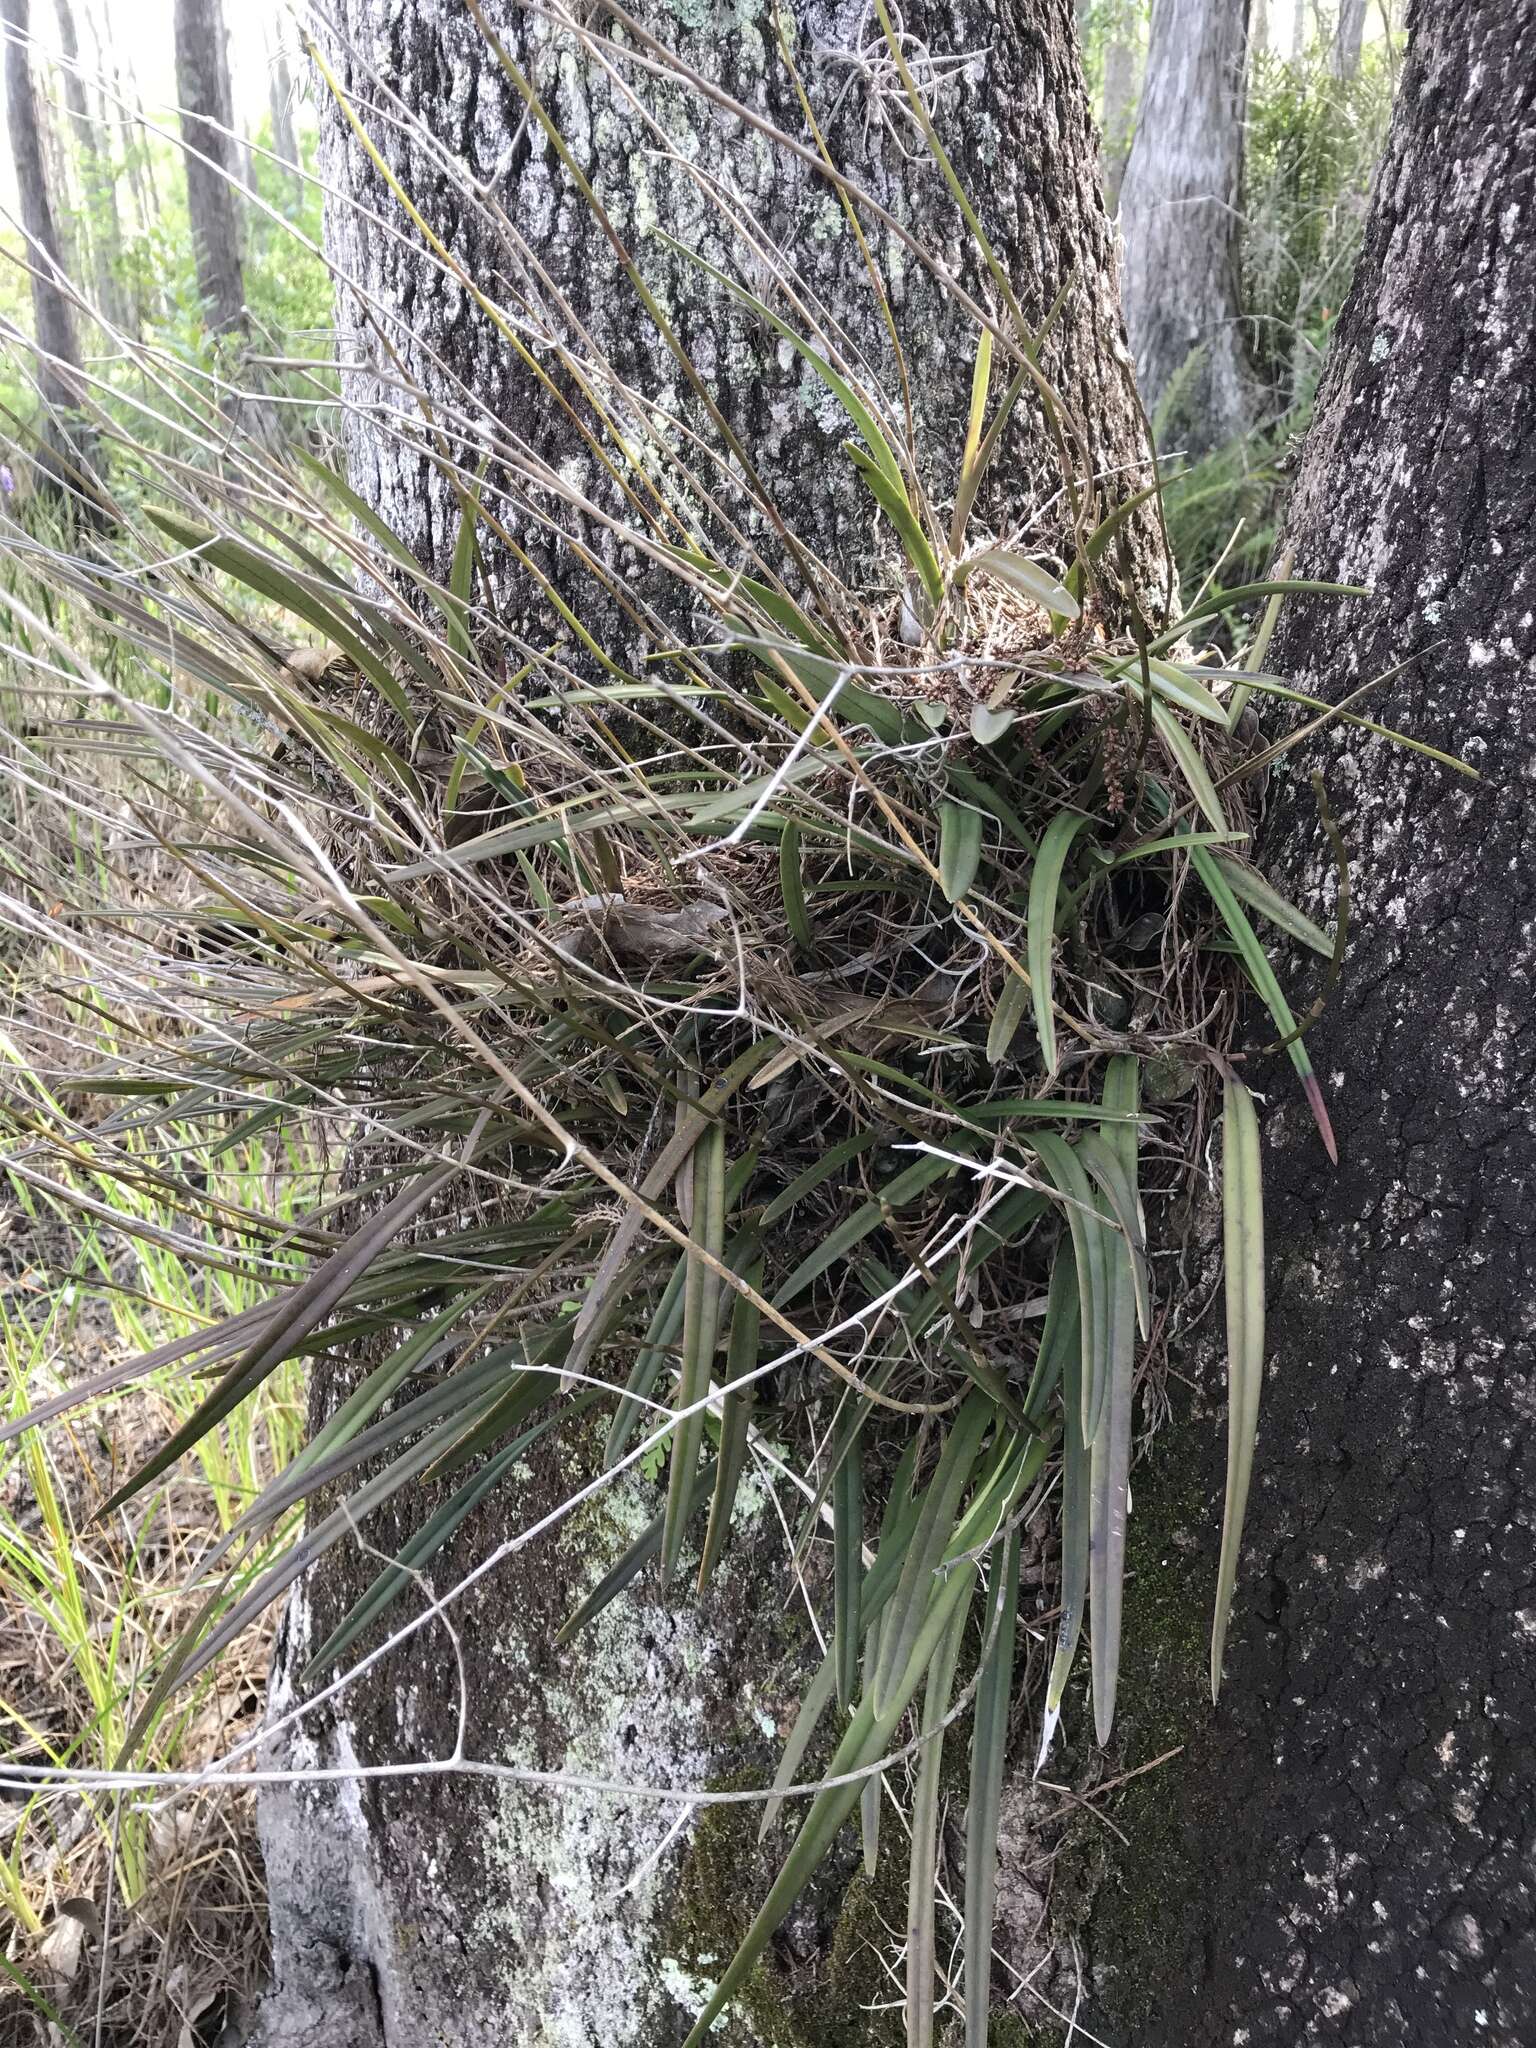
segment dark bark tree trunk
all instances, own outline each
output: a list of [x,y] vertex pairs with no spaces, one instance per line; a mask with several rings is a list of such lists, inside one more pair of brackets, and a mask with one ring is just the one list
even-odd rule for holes
[[1154,0],[1139,118],[1121,193],[1125,311],[1141,391],[1166,443],[1198,454],[1242,432],[1250,422],[1252,398],[1242,325],[1239,257],[1243,122],[1246,94],[1248,0]]
[[[707,1887],[755,1888],[759,1870],[711,1867],[683,1837],[660,1853],[675,1811],[482,1779],[446,1777],[268,1793],[263,1808],[277,1979],[258,2037],[271,2048],[374,2048],[381,2040],[662,2048],[686,2034],[700,1950],[719,1948],[735,1902]],[[795,1693],[789,1617],[763,1611],[779,1534],[765,1514],[701,1608],[636,1589],[569,1653],[552,1649],[553,1632],[633,1530],[634,1498],[623,1494],[511,1561],[456,1609],[468,1680],[468,1755],[613,1780],[696,1785],[736,1770],[767,1783],[779,1720]],[[530,123],[466,10],[448,6],[390,11],[352,0],[339,10],[338,75],[418,205],[470,276],[533,322],[588,334],[633,392],[681,406],[680,379],[568,174]],[[1029,315],[1038,320],[1072,279],[1047,361],[1064,393],[1092,425],[1096,466],[1126,489],[1145,461],[1118,307],[1112,234],[1099,197],[1094,130],[1074,46],[1071,0],[1009,0],[985,11],[931,0],[904,10],[912,50],[974,53],[968,72],[935,98],[935,116]],[[340,272],[352,480],[423,559],[442,572],[455,541],[459,506],[413,422],[403,383],[423,393],[472,474],[486,423],[515,432],[554,466],[577,459],[569,428],[463,289],[430,260],[333,105],[324,119],[329,244]],[[662,227],[715,261],[733,263],[735,245],[584,42],[501,0],[490,19],[545,96],[579,163],[804,541],[855,577],[867,558],[867,525],[844,485],[836,449],[845,433],[795,359],[658,239]],[[894,101],[879,102],[850,56],[877,33],[861,0],[672,11],[653,0],[642,20],[714,83],[799,138],[806,128],[776,37],[780,18],[835,158],[978,289],[959,216]],[[620,37],[605,47],[678,148],[738,191],[797,279],[890,375],[872,297],[835,198],[816,172],[698,94],[624,64]],[[457,1689],[444,1639],[423,1633],[308,1724],[287,1751],[294,1764],[430,1756],[452,1746]],[[952,463],[964,440],[974,340],[947,294],[882,230],[873,240],[908,357],[921,441]],[[377,1566],[336,1553],[286,1619],[274,1700]],[[798,1975],[860,2030],[860,1999],[886,1996],[870,1944],[848,1937],[871,1968],[844,1983],[808,1921],[797,1967],[763,1966],[762,1996]],[[1022,411],[1008,462],[1015,497],[1057,465],[1042,422]],[[437,1568],[448,1585],[507,1528],[483,1509]],[[514,1503],[519,1527],[571,1491],[572,1474],[545,1464]],[[548,618],[509,573],[498,590],[505,624],[548,638]],[[464,202],[464,179],[487,187],[529,244],[525,255]],[[568,572],[531,517],[522,529],[555,579]],[[1143,533],[1138,566],[1154,591],[1163,566]],[[337,1387],[319,1378],[313,1412],[327,1413]],[[753,2039],[733,2016],[721,2042]]]
[[34,85],[31,60],[29,0],[0,0],[0,20],[4,24],[6,108],[32,301],[38,387],[48,416],[42,433],[47,466],[57,460],[65,467],[90,466],[91,451],[79,425],[79,408],[84,392],[76,319],[68,287],[48,169],[44,124]]
[[174,19],[177,89],[180,106],[188,202],[199,289],[209,327],[215,333],[243,331],[246,323],[238,201],[234,185],[238,146],[233,134],[233,111],[222,0],[176,0]]
[[[1333,1174],[1281,1096],[1267,1123],[1270,1356],[1238,1611],[1220,1708],[1122,1823],[1158,1882],[1125,1876],[1103,1893],[1093,1931],[1107,2010],[1147,2048],[1339,2041],[1356,2048],[1523,2048],[1536,2038],[1536,1891],[1532,1877],[1531,1757],[1536,1749],[1536,1434],[1532,1428],[1536,1039],[1536,860],[1533,856],[1532,762],[1536,755],[1536,397],[1525,342],[1536,319],[1536,4],[1531,0],[1424,0],[1410,8],[1408,58],[1359,270],[1338,326],[1289,512],[1296,574],[1369,584],[1369,599],[1296,605],[1277,635],[1271,665],[1333,700],[1385,674],[1370,713],[1474,764],[1478,783],[1370,736],[1312,749],[1287,776],[1266,828],[1271,860],[1315,908],[1332,883],[1304,771],[1324,767],[1354,868],[1346,976],[1308,1043],[1332,1095],[1342,1163]],[[1168,1458],[1152,1489],[1199,1501]],[[1214,1424],[1205,1447],[1208,1492],[1219,1456]]]

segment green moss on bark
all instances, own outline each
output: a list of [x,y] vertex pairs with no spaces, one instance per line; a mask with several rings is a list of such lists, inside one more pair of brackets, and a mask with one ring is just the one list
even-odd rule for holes
[[[868,2010],[893,1999],[893,1981],[880,1957],[904,1929],[906,1908],[906,1835],[883,1826],[881,1852],[873,1879],[859,1867],[848,1876],[857,1851],[857,1818],[848,1822],[841,1843],[793,1910],[789,1926],[815,1933],[810,1956],[796,1955],[794,1939],[776,1938],[754,1968],[718,2038],[726,2048],[751,2042],[761,2048],[902,2048],[904,2028],[901,2012]],[[679,1879],[676,1906],[661,1938],[667,1951],[699,1982],[717,1982],[778,1871],[792,1834],[781,1824],[761,1847],[756,1840],[761,1810],[756,1803],[709,1807],[700,1819]],[[760,1774],[745,1773],[719,1788],[761,1784]]]
[[[1213,1574],[1202,1569],[1202,1532],[1208,1513],[1203,1432],[1187,1422],[1165,1431],[1134,1482],[1135,1510],[1128,1529],[1126,1623],[1117,1727],[1117,1768],[1132,1771],[1186,1742],[1211,1712],[1208,1685],[1209,1632]],[[1159,1946],[1167,1931],[1167,1896],[1187,1888],[1194,1854],[1186,1829],[1181,1757],[1130,1781],[1114,1798],[1110,1816],[1131,1846],[1116,1842],[1097,1819],[1086,1815],[1074,1823],[1057,1860],[1052,1908],[1059,1929],[1077,1935],[1093,1961],[1097,2013],[1116,2028],[1133,2028],[1146,2017],[1147,1987],[1159,1981]]]

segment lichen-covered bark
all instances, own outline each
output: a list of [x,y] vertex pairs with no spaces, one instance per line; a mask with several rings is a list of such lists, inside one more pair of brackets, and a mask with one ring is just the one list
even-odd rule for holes
[[[707,170],[786,260],[790,275],[854,336],[899,420],[897,369],[854,240],[827,180],[734,115],[632,63],[634,37],[610,23],[601,64],[571,36],[510,0],[494,0],[486,16],[533,83],[688,353],[776,490],[787,524],[854,580],[870,560],[870,526],[857,492],[831,488],[848,422],[811,372],[687,260],[667,251],[659,229],[735,277],[742,272],[742,239],[723,227],[693,168]],[[366,114],[393,169],[466,273],[521,326],[604,354],[623,383],[672,411],[690,412],[689,391],[572,180],[488,50],[468,10],[354,0],[339,10],[338,77]],[[1092,131],[1067,0],[924,0],[902,12],[919,80],[929,50],[950,82],[934,104],[939,127],[1030,318],[1038,321],[1072,280],[1045,363],[1092,436],[1094,464],[1103,476],[1133,472],[1144,451],[1126,373],[1111,231],[1099,198]],[[439,408],[457,453],[473,467],[485,436],[510,432],[585,486],[601,483],[557,412],[462,284],[429,259],[343,122],[324,123],[328,246],[355,291],[341,293],[353,477],[423,559],[444,567],[458,526],[458,500],[423,446],[376,428],[416,410],[389,349]],[[835,159],[987,304],[993,299],[960,215],[916,135],[867,0],[802,0],[776,12]],[[921,460],[940,499],[952,488],[963,439],[975,329],[908,248],[867,222],[908,362]],[[753,0],[647,0],[637,18],[707,80],[801,142],[811,141],[770,10]],[[1031,482],[1056,476],[1057,459],[1038,404],[1024,404],[999,474],[999,516],[1028,502]],[[469,183],[490,194],[509,229],[465,197]],[[1156,580],[1149,521],[1143,563]],[[646,126],[631,91],[660,127]]]
[[[1270,1344],[1254,1496],[1222,1704],[1136,1806],[1132,1846],[1101,1893],[1092,1932],[1105,2037],[1153,2048],[1339,2041],[1356,2048],[1519,2048],[1536,2038],[1536,1934],[1530,1762],[1536,1738],[1536,1445],[1532,1394],[1536,1155],[1536,866],[1532,804],[1536,733],[1536,396],[1527,353],[1536,303],[1536,7],[1531,0],[1428,0],[1410,10],[1409,57],[1355,287],[1342,315],[1289,512],[1298,574],[1370,584],[1368,600],[1296,603],[1276,640],[1271,665],[1332,700],[1395,670],[1366,702],[1372,714],[1476,765],[1477,784],[1358,730],[1310,745],[1284,781],[1267,830],[1270,860],[1315,909],[1335,894],[1304,771],[1323,766],[1352,859],[1352,935],[1344,984],[1308,1041],[1333,1103],[1342,1163],[1331,1172],[1277,1061],[1267,1122]],[[1203,1478],[1212,1516],[1221,1445],[1212,1416]]]
[[1252,397],[1241,323],[1239,260],[1243,122],[1246,94],[1248,0],[1155,0],[1136,132],[1120,192],[1125,309],[1141,389],[1150,411],[1166,410],[1164,441],[1199,454],[1242,431],[1251,421]]
[[[700,1855],[692,1826],[663,1848],[676,1809],[473,1776],[435,1776],[271,1791],[263,1803],[277,1982],[258,2035],[265,2048],[375,2048],[379,2042],[661,2048],[683,2036],[744,1903],[711,1896],[715,1881],[748,1890],[756,1866]],[[826,183],[736,117],[624,63],[630,32],[613,28],[602,62],[544,16],[495,0],[488,15],[532,80],[723,409],[774,485],[787,521],[851,582],[874,569],[869,526],[837,446],[848,431],[813,376],[658,238],[659,228],[733,271],[739,254],[615,80],[639,92],[677,153],[722,180],[888,383],[895,375],[853,238]],[[466,1757],[628,1783],[767,1782],[794,1706],[802,1621],[782,1611],[779,1523],[765,1506],[707,1604],[665,1606],[644,1582],[567,1652],[551,1648],[555,1631],[659,1499],[654,1491],[621,1491],[481,1583],[453,1612],[467,1681]],[[687,391],[575,187],[463,8],[346,0],[324,42],[342,89],[457,262],[528,334],[601,350],[628,392],[687,413]],[[970,53],[933,108],[1028,315],[1040,318],[1071,276],[1048,365],[1093,434],[1095,467],[1133,489],[1144,453],[1118,310],[1112,237],[1098,196],[1094,139],[1066,0],[929,0],[903,10],[912,63]],[[327,115],[328,241],[340,272],[352,480],[439,573],[458,532],[459,501],[410,425],[407,386],[426,395],[456,457],[474,471],[488,435],[508,435],[598,490],[569,427],[463,284],[433,260],[334,106]],[[980,292],[958,213],[894,104],[877,101],[856,55],[877,33],[862,0],[811,0],[777,12],[835,159]],[[300,1769],[445,1755],[455,1741],[457,1666],[437,1627],[373,1670],[278,1752]],[[921,438],[939,496],[951,489],[963,442],[975,337],[942,290],[892,237],[871,235],[908,357]],[[802,140],[807,132],[767,7],[646,0],[643,23],[708,78]],[[542,1450],[522,1483],[482,1509],[433,1568],[445,1588],[494,1543],[555,1505],[582,1475]],[[377,1568],[376,1559],[332,1555],[288,1614],[273,1699],[289,1704],[296,1671]],[[731,2017],[719,2039],[807,2048],[827,2035],[760,1981],[749,2020]],[[1053,460],[1038,407],[1020,405],[994,512],[1023,503]],[[492,565],[501,624],[544,644],[554,622],[506,559]],[[558,583],[569,571],[529,505],[507,495],[496,508]],[[789,1929],[788,1975],[803,1942],[871,1963],[871,1944],[813,1919]],[[862,2002],[887,1996],[878,1969],[835,1992],[856,2027]],[[379,1549],[395,1550],[414,1513],[366,1531]],[[512,224],[499,230],[465,196],[471,180]],[[1144,528],[1137,567],[1155,587],[1161,570]],[[335,1401],[335,1375],[317,1374],[315,1414]],[[733,1839],[719,1822],[702,1843]]]

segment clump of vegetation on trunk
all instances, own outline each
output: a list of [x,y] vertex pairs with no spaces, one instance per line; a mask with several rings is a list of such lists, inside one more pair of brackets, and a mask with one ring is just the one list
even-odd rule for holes
[[[1257,737],[1250,700],[1299,701],[1262,666],[1275,603],[1319,585],[1262,583],[1184,604],[1136,579],[1130,533],[1157,513],[1156,476],[1106,478],[1050,371],[1050,317],[1030,325],[952,170],[889,22],[890,76],[972,233],[971,286],[887,216],[881,224],[970,317],[975,374],[964,440],[933,447],[917,432],[898,327],[863,235],[869,196],[833,178],[891,345],[884,376],[699,172],[737,266],[701,265],[701,287],[770,329],[847,432],[833,477],[871,578],[848,576],[800,537],[615,231],[613,283],[651,323],[676,410],[625,386],[573,326],[532,337],[456,261],[374,151],[392,196],[466,295],[567,410],[571,464],[554,468],[507,428],[472,445],[436,417],[408,424],[459,508],[451,565],[435,577],[355,492],[326,441],[166,463],[142,516],[119,503],[116,556],[28,550],[9,616],[33,692],[79,759],[127,750],[141,779],[137,827],[177,856],[182,884],[128,916],[94,903],[89,948],[104,987],[156,989],[163,1024],[130,1048],[62,1070],[14,1122],[29,1159],[86,1156],[97,1179],[153,1174],[200,1215],[199,1152],[325,1118],[353,1141],[348,1182],[297,1225],[253,1206],[223,1220],[256,1259],[303,1239],[307,1277],[173,1348],[206,1397],[106,1503],[132,1502],[293,1357],[362,1344],[378,1362],[200,1562],[205,1608],[166,1655],[124,1747],[326,1550],[422,1499],[411,1534],[309,1664],[310,1686],[343,1686],[361,1647],[422,1626],[396,1607],[475,1509],[561,1433],[602,1438],[562,1515],[638,1464],[666,1472],[664,1504],[564,1630],[574,1659],[591,1616],[649,1571],[678,1600],[716,1571],[750,1466],[786,1474],[801,1503],[791,1549],[831,1553],[830,1642],[791,1727],[760,1835],[799,1822],[691,2034],[705,2039],[858,1808],[874,1868],[883,1774],[909,1760],[915,1773],[906,1918],[908,2040],[930,2040],[938,1972],[933,1879],[946,1731],[968,1715],[963,1998],[969,2043],[987,2036],[999,1800],[1016,1687],[1020,1571],[1039,1567],[1045,1505],[1059,1500],[1060,1599],[1037,1748],[1046,1757],[1090,1621],[1089,1689],[1098,1740],[1114,1726],[1136,1392],[1179,1305],[1158,1283],[1144,1207],[1199,1172],[1221,1100],[1232,1462],[1209,1669],[1216,1687],[1254,1443],[1263,1348],[1262,1231],[1254,1106],[1230,1037],[1240,976],[1259,994],[1328,1146],[1328,1115],[1261,927],[1339,965],[1346,885],[1334,934],[1278,894],[1245,858],[1256,777],[1287,744]],[[1046,420],[1060,460],[1004,528],[978,514],[1021,408]],[[495,44],[535,133],[594,209],[601,204],[531,79]],[[52,607],[65,603],[166,680],[158,700],[133,692]],[[1241,671],[1197,652],[1217,608],[1269,605]],[[547,601],[542,639],[507,632],[497,598],[508,577]],[[131,1379],[133,1365],[45,1401],[33,1424]],[[118,1103],[87,1126],[56,1105],[65,1095]],[[367,122],[317,52],[322,74],[367,147]],[[265,1547],[307,1507],[305,1530],[273,1560]],[[540,1534],[518,1528],[478,1570]]]

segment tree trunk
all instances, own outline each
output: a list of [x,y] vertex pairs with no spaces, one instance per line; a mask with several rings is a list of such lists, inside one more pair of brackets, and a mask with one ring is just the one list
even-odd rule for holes
[[1117,14],[1104,46],[1101,126],[1105,204],[1112,213],[1118,208],[1125,170],[1131,147],[1136,106],[1139,47],[1131,20],[1123,12]]
[[1339,0],[1339,10],[1334,36],[1330,45],[1329,66],[1332,75],[1341,79],[1353,78],[1359,70],[1368,0]]
[[180,103],[188,203],[199,289],[208,326],[215,333],[244,332],[246,321],[237,196],[234,186],[237,144],[233,134],[232,98],[221,0],[175,0],[174,23],[178,99]]
[[[692,1823],[669,1845],[676,1809],[480,1778],[442,1777],[268,1792],[262,1801],[277,1980],[257,2037],[271,2048],[415,2041],[663,2048],[686,2034],[700,1980],[763,1874],[752,1841]],[[770,1777],[803,1643],[795,1616],[765,1610],[779,1530],[764,1512],[705,1603],[665,1605],[642,1583],[568,1653],[552,1648],[554,1631],[632,1533],[640,1496],[620,1491],[505,1565],[455,1609],[468,1683],[467,1753],[496,1763],[674,1786]],[[497,289],[533,330],[590,335],[632,393],[682,409],[675,370],[567,172],[529,121],[466,10],[389,10],[347,0],[333,60],[351,104],[390,116],[369,124],[420,209],[470,277]],[[973,10],[931,0],[903,10],[911,51],[976,53],[933,112],[1025,307],[1038,320],[1071,278],[1048,357],[1053,377],[1092,426],[1096,467],[1127,485],[1145,462],[1118,308],[1112,235],[1099,196],[1094,132],[1073,40],[1071,0],[1010,0],[978,24]],[[570,427],[461,288],[430,260],[333,104],[323,126],[328,241],[340,272],[352,481],[425,561],[443,571],[458,533],[458,505],[401,394],[422,392],[472,475],[492,434],[514,430],[552,465],[576,463]],[[867,528],[842,480],[841,423],[796,358],[659,239],[658,228],[725,264],[738,252],[582,39],[500,0],[490,19],[549,103],[574,155],[804,542],[855,575],[866,559]],[[876,47],[863,3],[671,10],[651,0],[642,19],[712,81],[800,139],[806,126],[776,39],[783,27],[834,157],[979,291],[958,216],[894,98],[872,99],[870,72],[847,62],[849,41]],[[678,149],[738,192],[797,280],[890,376],[882,330],[843,214],[818,173],[694,91],[621,67]],[[296,1766],[428,1756],[452,1748],[457,1691],[452,1652],[424,1632],[307,1723],[286,1752]],[[887,1996],[881,1965],[832,1901],[792,1922],[784,1951],[754,1979],[760,2033],[731,2017],[720,2040],[862,2038],[862,2006]],[[873,241],[908,358],[921,444],[952,466],[964,440],[974,344],[947,293],[882,230]],[[337,1553],[288,1611],[273,1699],[289,1700],[295,1672],[377,1567]],[[1042,419],[1021,409],[1009,460],[1014,492],[1057,465]],[[507,1528],[484,1508],[440,1561],[439,1583],[450,1584]],[[549,619],[504,565],[497,592],[506,629],[548,639]],[[572,1473],[544,1465],[515,1501],[519,1527],[571,1491]],[[466,178],[487,188],[530,245],[522,254],[463,199]],[[557,583],[568,570],[530,517],[521,533]],[[329,1412],[337,1382],[317,1375],[312,1410]],[[1162,568],[1142,531],[1139,565],[1153,587]]]
[[[1521,340],[1536,319],[1536,6],[1532,0],[1422,0],[1409,11],[1408,58],[1357,277],[1338,324],[1288,516],[1297,575],[1369,585],[1366,600],[1298,601],[1282,621],[1270,665],[1335,701],[1382,676],[1370,714],[1475,765],[1474,783],[1417,754],[1357,733],[1331,773],[1332,797],[1352,859],[1351,939],[1343,982],[1308,1041],[1332,1094],[1342,1165],[1332,1173],[1282,1091],[1266,1123],[1271,1353],[1239,1600],[1220,1709],[1120,1820],[1155,1884],[1127,1875],[1103,1894],[1093,1932],[1110,2015],[1149,2048],[1342,2040],[1355,2048],[1524,2048],[1536,2038],[1536,1895],[1531,1882],[1531,1758],[1535,1744],[1536,1435],[1531,1428],[1536,940],[1531,784],[1536,748],[1536,394]],[[1266,827],[1271,866],[1312,907],[1330,896],[1332,870],[1304,773],[1330,756],[1321,746],[1291,771]],[[1200,1487],[1166,1460],[1153,1489],[1198,1510]],[[1206,1493],[1215,1495],[1216,1427],[1205,1440]]]
[[109,150],[103,150],[102,136],[88,106],[86,89],[80,66],[78,37],[70,0],[55,0],[61,45],[65,99],[77,147],[84,204],[82,209],[89,238],[97,309],[110,324],[121,329],[131,318],[122,276],[122,239],[116,192],[116,173]]
[[287,173],[284,181],[292,205],[296,208],[302,200],[303,180],[299,169],[300,155],[293,117],[293,81],[286,50],[280,47],[269,50],[269,98],[273,151],[284,165],[293,167]]
[[78,409],[84,394],[76,321],[68,289],[48,171],[44,128],[30,64],[30,0],[0,0],[0,18],[4,24],[6,105],[26,260],[29,265],[38,386],[47,416],[42,429],[46,466],[90,464],[90,453],[78,423]]
[[1250,423],[1251,391],[1241,320],[1239,249],[1243,124],[1247,54],[1247,0],[1154,0],[1140,115],[1121,194],[1125,313],[1143,396],[1165,443],[1198,454],[1242,432]]

